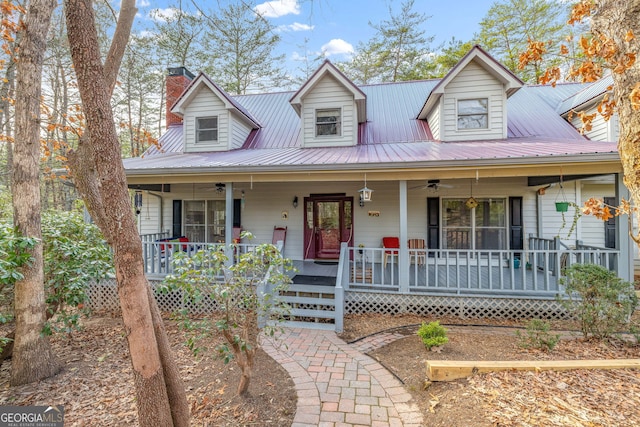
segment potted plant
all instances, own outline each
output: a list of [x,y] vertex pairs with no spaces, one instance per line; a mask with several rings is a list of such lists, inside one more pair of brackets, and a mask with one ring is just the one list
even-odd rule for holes
[[569,202],[564,201],[561,201],[559,202],[555,202],[556,210],[558,212],[568,212]]

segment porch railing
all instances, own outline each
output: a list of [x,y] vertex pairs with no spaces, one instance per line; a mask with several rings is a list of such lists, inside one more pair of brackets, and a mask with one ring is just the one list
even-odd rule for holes
[[166,239],[171,237],[169,231],[165,231],[163,232],[141,234],[140,233],[140,237],[142,241],[143,242],[154,242],[162,239]]
[[384,265],[384,248],[348,248],[349,269],[348,280],[343,283],[345,290],[360,290],[365,291],[468,295],[478,294],[553,297],[563,291],[560,279],[567,268],[574,264],[587,263],[595,263],[611,269],[617,266],[619,251],[582,245],[572,250],[561,245],[560,249],[532,249],[512,251],[504,250],[482,250],[408,249],[409,259],[409,283],[400,283],[399,276],[398,256],[393,253]]
[[180,251],[186,253],[191,256],[201,249],[208,248],[227,251],[227,257],[231,260],[253,249],[257,244],[246,244],[242,243],[231,246],[227,246],[222,243],[176,242],[159,241],[143,241],[142,246],[145,274],[153,276],[163,276],[172,273],[172,262],[174,254]]

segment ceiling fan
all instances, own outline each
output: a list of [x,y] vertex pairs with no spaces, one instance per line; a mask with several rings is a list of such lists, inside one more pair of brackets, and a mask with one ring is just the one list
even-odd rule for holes
[[439,188],[453,188],[453,186],[451,185],[445,184],[441,184],[439,179],[434,179],[430,180],[427,180],[425,184],[426,185],[414,186],[416,187],[411,187],[408,189],[419,189],[424,190],[429,189],[434,191],[438,191]]

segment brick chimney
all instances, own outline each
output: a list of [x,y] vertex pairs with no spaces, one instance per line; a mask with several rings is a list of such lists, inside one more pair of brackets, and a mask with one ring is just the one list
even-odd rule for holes
[[166,79],[166,126],[168,129],[169,125],[182,123],[182,118],[170,111],[172,107],[193,79],[195,76],[184,67],[175,67],[171,68],[168,68],[168,73]]

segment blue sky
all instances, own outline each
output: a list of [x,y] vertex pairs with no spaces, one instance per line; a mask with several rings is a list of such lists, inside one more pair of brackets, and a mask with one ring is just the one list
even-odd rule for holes
[[[367,41],[374,33],[368,22],[378,23],[389,18],[389,6],[398,14],[401,4],[401,0],[271,0],[262,2],[258,1],[256,9],[279,29],[282,41],[279,51],[285,54],[290,68],[295,62],[295,58],[303,55],[305,40],[308,54],[312,55],[322,52],[332,61],[339,61],[347,59],[350,51],[361,41]],[[435,37],[432,49],[454,37],[467,42],[479,29],[479,24],[493,2],[493,0],[456,0],[452,1],[434,0],[415,0],[414,11],[432,16],[424,25],[425,34]],[[163,9],[171,5],[177,5],[178,1],[162,0],[154,2],[139,0],[139,25],[143,26],[151,9]],[[198,2],[204,8],[212,8],[231,0],[218,0],[209,2]],[[191,4],[190,0],[181,0],[183,6],[188,8]]]

